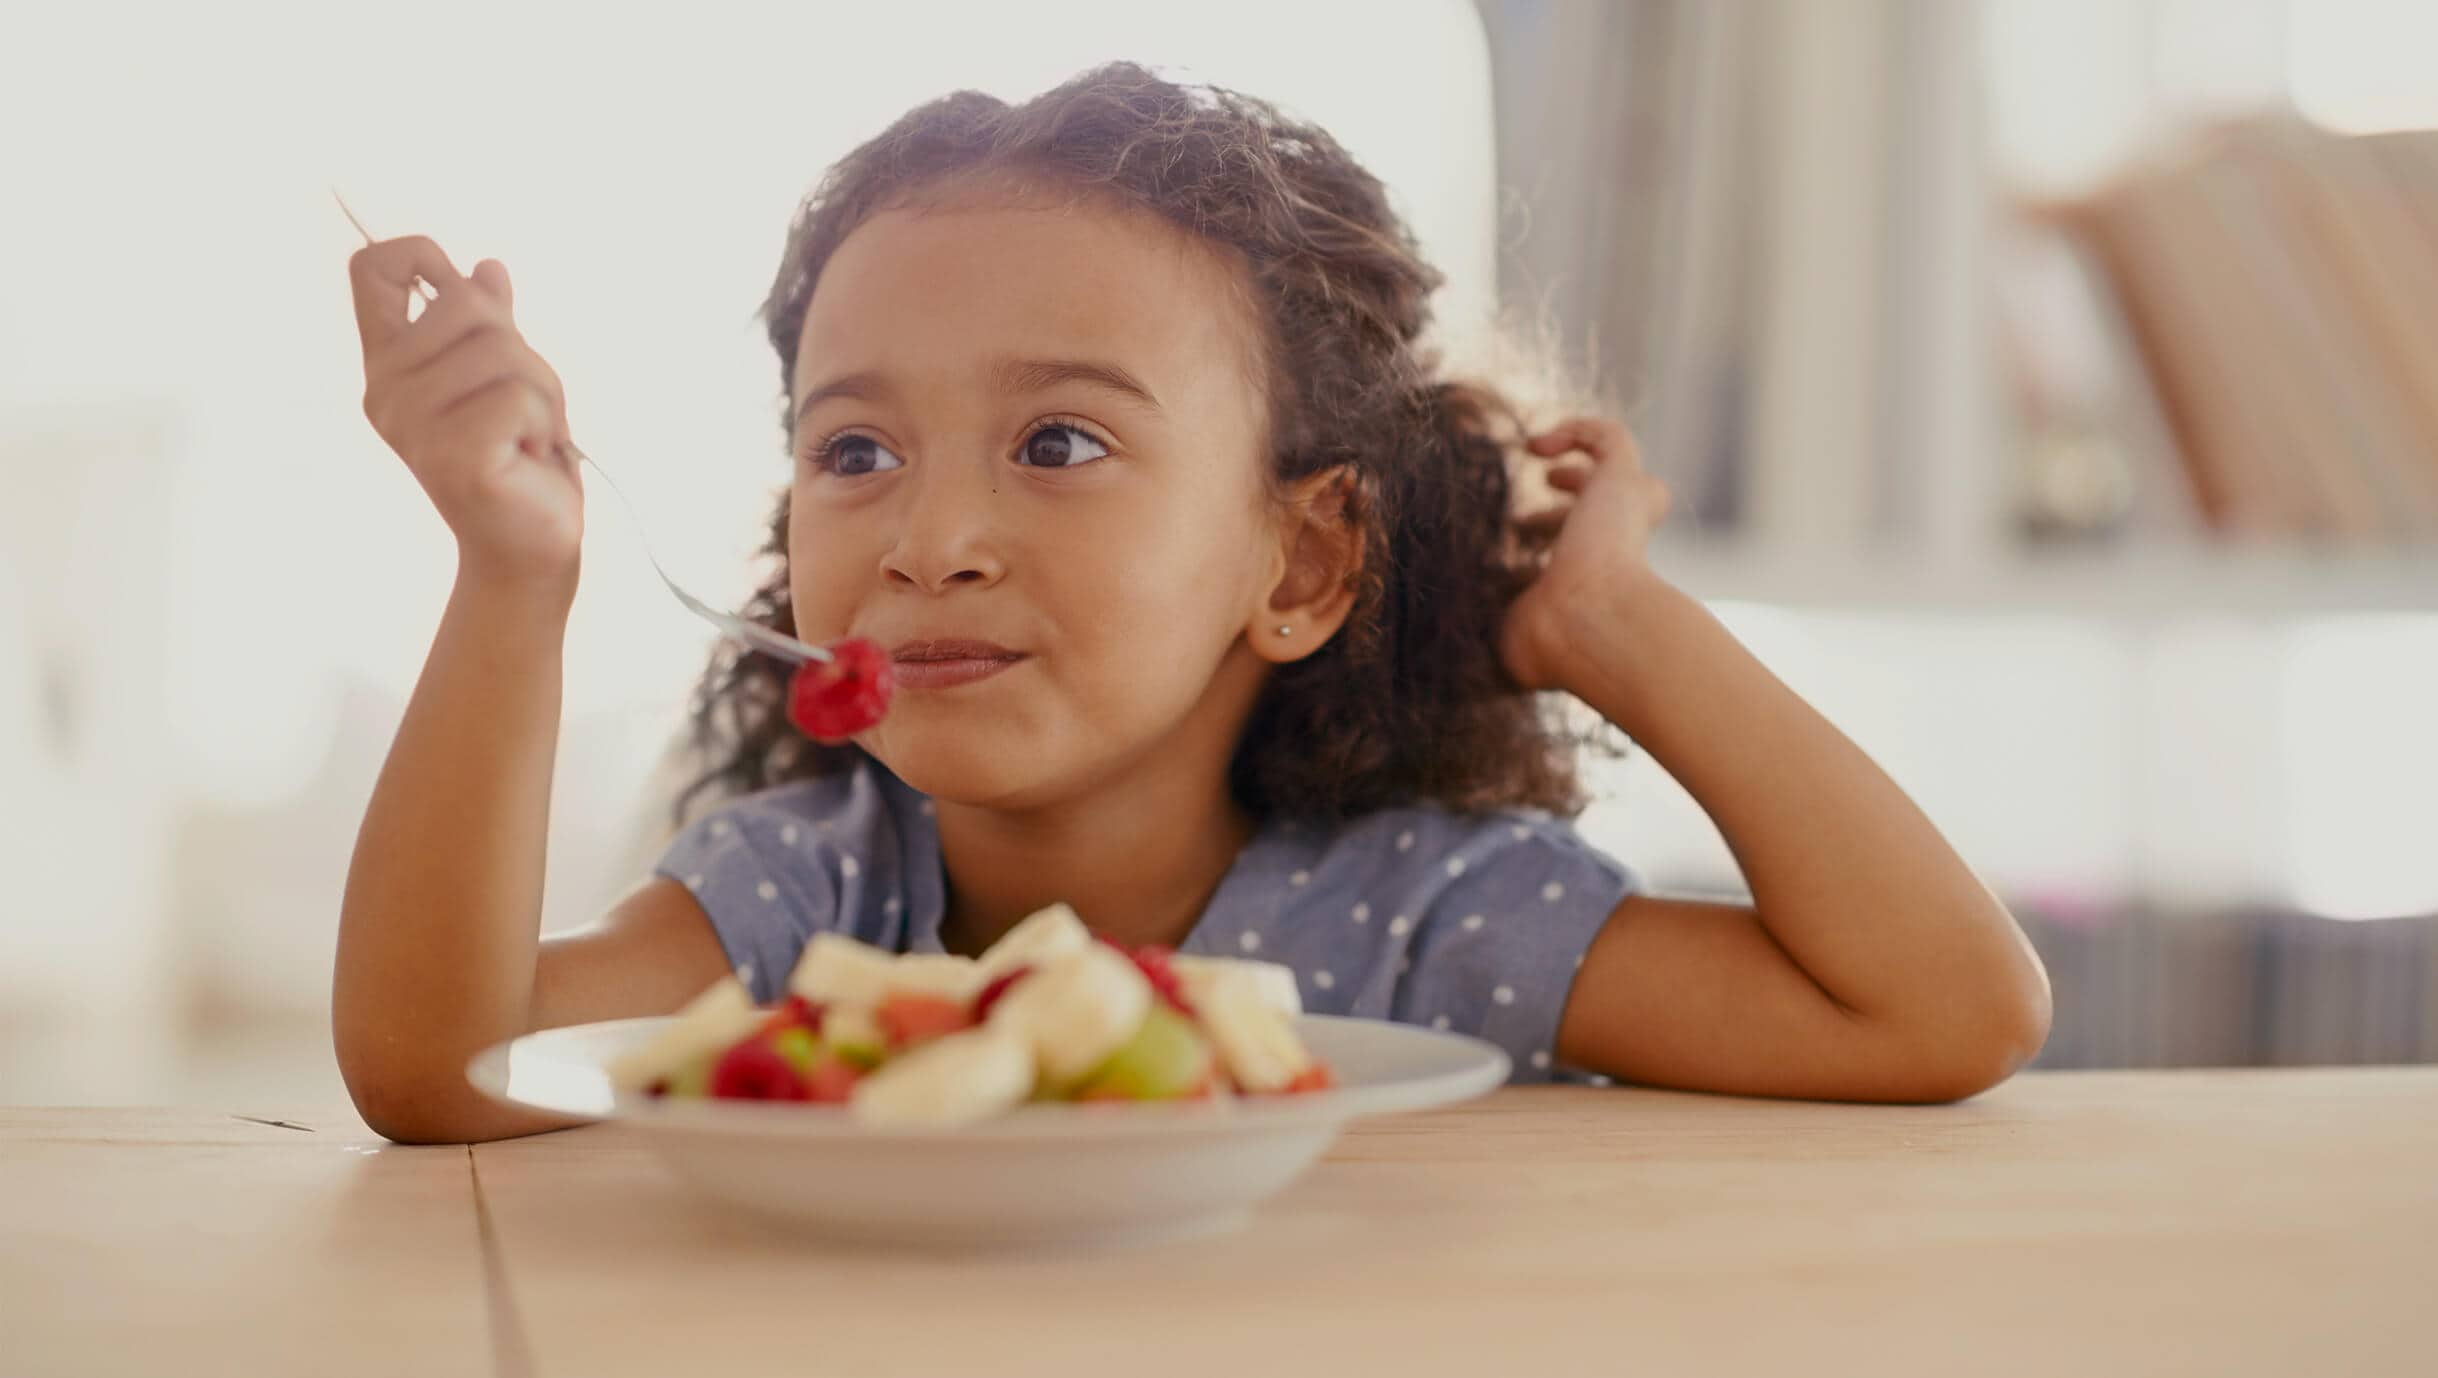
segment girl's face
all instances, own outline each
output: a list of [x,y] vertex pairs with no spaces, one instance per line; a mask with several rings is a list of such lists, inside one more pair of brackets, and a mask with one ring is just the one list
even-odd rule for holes
[[909,640],[968,639],[1000,644],[1023,658],[988,678],[949,687],[901,687],[884,722],[856,741],[918,790],[962,803],[1017,809],[1054,802],[1135,770],[1225,759],[1267,670],[1258,638],[1286,619],[1266,610],[1286,561],[1262,486],[1264,415],[1252,380],[1247,316],[1222,264],[1162,221],[1084,204],[1038,206],[978,201],[880,213],[851,233],[825,267],[807,311],[792,391],[797,413],[789,552],[798,632],[814,642],[855,634],[894,652]]

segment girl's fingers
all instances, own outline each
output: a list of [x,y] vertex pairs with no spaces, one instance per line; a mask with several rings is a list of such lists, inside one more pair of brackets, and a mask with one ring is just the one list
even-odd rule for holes
[[410,376],[479,332],[496,329],[516,333],[499,301],[470,284],[442,294],[408,330],[390,339],[377,359],[368,361],[368,371],[392,377]]
[[1551,488],[1570,493],[1581,493],[1591,480],[1595,471],[1587,466],[1552,467],[1545,476]]
[[468,341],[465,347],[448,352],[415,373],[397,381],[390,392],[387,407],[379,421],[385,432],[419,429],[472,396],[499,383],[511,381],[527,385],[550,410],[554,434],[564,432],[564,393],[557,375],[537,353],[512,333],[495,326],[486,328],[482,338]]
[[1512,524],[1518,532],[1529,538],[1535,538],[1561,530],[1572,511],[1572,504],[1561,504],[1516,518]]
[[538,459],[554,454],[559,429],[556,408],[529,378],[517,375],[497,378],[450,403],[441,413],[454,423],[493,433],[514,432],[521,452]]
[[1532,453],[1547,458],[1573,452],[1587,453],[1595,464],[1621,458],[1631,459],[1635,454],[1630,434],[1622,424],[1599,417],[1574,417],[1528,439],[1526,448]]
[[350,256],[349,271],[360,338],[367,358],[409,329],[408,297],[415,293],[414,280],[421,276],[445,297],[452,286],[462,281],[441,248],[426,236],[409,236],[370,244]]
[[502,309],[513,317],[513,290],[505,265],[494,259],[485,259],[475,265],[470,275],[472,280],[486,289]]

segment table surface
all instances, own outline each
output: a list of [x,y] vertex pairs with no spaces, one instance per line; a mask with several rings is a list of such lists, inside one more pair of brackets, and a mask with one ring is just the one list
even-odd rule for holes
[[10,1374],[399,1374],[936,1373],[1209,1375],[1860,1372],[1879,1374],[2404,1373],[2438,1348],[2438,1067],[2277,1071],[2030,1074],[1960,1106],[1889,1108],[1756,1101],[1626,1089],[1513,1088],[1456,1109],[1358,1124],[1315,1169],[1233,1235],[1143,1248],[970,1258],[839,1250],[695,1206],[624,1128],[604,1125],[471,1148],[389,1146],[348,1116],[296,1116],[283,1125],[198,1110],[0,1108],[0,1370]]

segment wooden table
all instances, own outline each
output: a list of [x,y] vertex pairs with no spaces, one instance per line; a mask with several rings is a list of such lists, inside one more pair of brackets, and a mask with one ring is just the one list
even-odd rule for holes
[[201,1112],[0,1109],[0,1374],[825,1374],[1482,1375],[1763,1373],[2132,1375],[2426,1373],[2438,1348],[2438,1068],[2028,1075],[1963,1106],[1894,1109],[1760,1102],[1629,1090],[1515,1089],[1455,1110],[1358,1126],[1318,1168],[1236,1235],[1144,1249],[967,1259],[833,1250],[695,1207],[616,1125],[465,1149],[385,1146],[352,1120],[308,1117],[302,1130]]

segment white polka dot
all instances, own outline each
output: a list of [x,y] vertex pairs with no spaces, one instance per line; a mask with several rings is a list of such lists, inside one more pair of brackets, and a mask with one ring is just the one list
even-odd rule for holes
[[1562,884],[1554,881],[1545,884],[1541,890],[1541,896],[1545,902],[1555,903],[1563,898],[1565,891]]
[[1462,928],[1468,932],[1478,932],[1483,928],[1486,922],[1485,916],[1480,914],[1473,914],[1465,917],[1461,922]]
[[1312,978],[1314,985],[1319,989],[1325,991],[1333,989],[1335,983],[1333,974],[1326,970],[1315,971]]
[[1585,954],[1579,952],[1574,956],[1572,965],[1574,969],[1579,970],[1583,964]]
[[713,820],[709,828],[710,834],[715,837],[727,837],[733,830],[733,826],[729,820],[723,818]]
[[1528,826],[1521,824],[1513,824],[1510,829],[1513,839],[1519,841],[1528,840],[1531,835],[1531,830]]
[[1396,840],[1395,845],[1400,852],[1411,850],[1416,837],[1411,830],[1401,831]]
[[1401,937],[1405,935],[1411,930],[1412,922],[1408,916],[1402,915],[1392,916],[1388,926],[1388,932],[1393,937]]
[[894,915],[899,912],[902,906],[899,898],[892,896],[884,901],[883,908],[885,914]]
[[932,817],[936,815],[936,806],[933,801],[926,799],[919,806],[921,814],[927,817]]
[[1613,1087],[1615,1083],[1613,1079],[1605,1075],[1594,1074],[1589,1079],[1590,1085],[1597,1087]]
[[1261,945],[1261,938],[1259,933],[1249,931],[1242,934],[1239,939],[1239,944],[1242,950],[1249,953],[1258,951]]
[[1452,877],[1462,876],[1466,869],[1466,861],[1460,857],[1450,857],[1445,864],[1445,869],[1448,875]]
[[799,829],[793,824],[788,824],[783,827],[780,835],[783,845],[792,847],[797,844],[799,836]]
[[691,890],[700,890],[705,882],[705,877],[699,873],[693,873],[684,878],[685,885]]
[[1357,924],[1366,924],[1371,916],[1370,906],[1363,902],[1358,902],[1352,908],[1350,914],[1351,920]]
[[761,899],[767,902],[774,901],[778,898],[778,890],[774,883],[766,880],[757,885],[757,893]]
[[1512,987],[1505,985],[1501,985],[1493,989],[1492,995],[1493,1001],[1501,1006],[1512,1005],[1516,997]]
[[1311,881],[1311,873],[1307,870],[1299,869],[1290,876],[1290,885],[1297,887],[1303,887]]
[[1530,1058],[1530,1064],[1536,1069],[1547,1070],[1551,1064],[1551,1054],[1545,1050],[1533,1052]]
[[855,857],[849,855],[841,858],[841,870],[844,877],[853,878],[859,874],[860,866]]
[[1446,1031],[1451,1027],[1451,1022],[1448,1016],[1442,1014],[1433,1018],[1432,1027],[1437,1030]]

